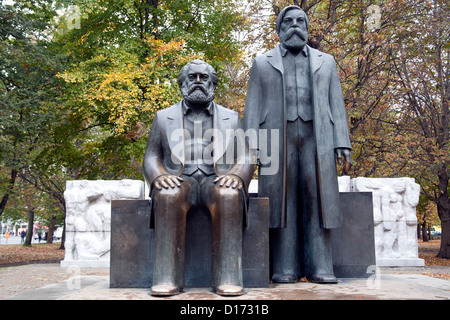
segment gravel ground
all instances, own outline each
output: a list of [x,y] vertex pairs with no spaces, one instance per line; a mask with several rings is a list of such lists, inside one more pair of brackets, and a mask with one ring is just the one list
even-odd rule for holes
[[42,264],[31,264],[7,267],[0,268],[0,299],[2,299],[21,293],[29,291],[66,280],[72,277],[88,275],[109,276],[109,268],[93,268],[79,269],[61,268],[59,263],[44,263]]

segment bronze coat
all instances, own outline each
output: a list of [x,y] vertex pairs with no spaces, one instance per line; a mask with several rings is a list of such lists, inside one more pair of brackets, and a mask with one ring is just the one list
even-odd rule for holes
[[[150,193],[155,179],[162,175],[169,174],[181,176],[184,170],[185,156],[184,145],[181,140],[181,136],[177,140],[172,136],[175,131],[183,128],[183,117],[182,100],[180,102],[170,107],[157,112],[153,121],[144,158],[143,165],[144,176],[150,188]],[[253,173],[253,166],[249,164],[247,147],[244,152],[237,152],[238,148],[237,144],[242,142],[233,136],[236,130],[243,129],[243,125],[240,117],[237,112],[227,109],[213,102],[213,128],[217,130],[222,139],[214,139],[214,155],[213,160],[214,170],[217,176],[228,174],[240,177],[243,181],[245,190],[247,190]],[[231,156],[227,155],[231,152],[235,152]],[[216,143],[221,143],[221,145],[216,145]],[[230,159],[233,161],[226,161]]]
[[[313,120],[315,137],[317,145],[316,170],[318,179],[318,192],[319,196],[322,227],[328,229],[340,227],[342,221],[340,210],[338,185],[335,158],[335,148],[346,148],[351,149],[347,120],[340,82],[335,62],[333,57],[307,46],[310,65],[314,115]],[[258,180],[258,197],[270,197],[270,224],[272,228],[285,227],[286,223],[286,187],[286,177],[289,173],[289,168],[285,168],[286,151],[284,147],[286,139],[286,111],[284,77],[284,69],[279,45],[265,54],[256,57],[253,63],[247,94],[244,119],[244,129],[279,129],[279,169],[277,173],[272,175],[261,175],[261,165]],[[266,152],[264,148],[270,148],[270,144],[275,142],[268,139],[268,145],[251,145],[250,149],[259,148],[261,153]]]

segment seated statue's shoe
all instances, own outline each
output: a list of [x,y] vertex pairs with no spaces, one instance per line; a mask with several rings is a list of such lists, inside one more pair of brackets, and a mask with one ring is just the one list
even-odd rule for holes
[[272,281],[276,283],[294,283],[298,280],[298,276],[295,274],[291,273],[289,274],[274,274],[272,277]]
[[308,278],[311,282],[316,283],[327,284],[338,283],[338,281],[336,277],[332,274],[316,274],[309,277]]
[[178,294],[182,291],[181,290],[179,287],[172,285],[162,284],[164,285],[158,285],[152,286],[150,294],[153,296],[170,296]]
[[239,296],[245,294],[244,288],[242,286],[230,285],[221,285],[217,287],[213,290],[219,295],[226,296]]

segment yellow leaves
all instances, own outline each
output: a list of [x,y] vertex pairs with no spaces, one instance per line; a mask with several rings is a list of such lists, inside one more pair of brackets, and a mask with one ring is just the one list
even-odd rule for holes
[[132,129],[137,121],[152,119],[155,111],[168,107],[180,99],[177,78],[178,72],[185,63],[199,57],[188,54],[184,49],[185,43],[181,38],[167,42],[149,36],[146,40],[146,44],[149,49],[143,61],[136,52],[128,52],[122,48],[112,47],[102,49],[90,59],[82,62],[59,76],[69,84],[76,107],[73,115],[81,118],[85,126],[92,125],[99,121],[106,122],[114,125],[107,128],[113,128],[114,135],[122,135]]
[[[173,39],[168,42],[164,42],[164,41],[160,39],[156,39],[155,37],[151,36],[150,36],[146,38],[147,45],[148,44],[153,51],[155,55],[159,56],[163,56],[177,52],[183,49],[185,45],[185,41],[181,39]],[[152,59],[150,56],[148,59]]]
[[56,76],[66,81],[64,82],[72,83],[76,83],[77,81],[77,76],[73,73],[62,73],[64,74],[58,73]]
[[91,33],[93,33],[93,31],[91,30],[86,33],[87,34],[82,35],[78,41],[80,45],[81,44],[84,43],[88,38]]

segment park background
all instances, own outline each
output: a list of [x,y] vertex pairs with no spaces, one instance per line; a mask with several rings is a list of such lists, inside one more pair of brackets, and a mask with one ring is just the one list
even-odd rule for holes
[[[422,188],[417,212],[420,229],[418,233],[426,243],[433,227],[442,227],[438,258],[450,259],[449,140],[449,34],[449,2],[440,0],[366,0],[344,1],[316,0],[292,1],[270,0],[89,0],[77,1],[55,0],[2,1],[0,12],[0,215],[3,224],[27,222],[29,231],[37,220],[50,235],[47,241],[51,242],[57,226],[64,226],[65,209],[64,194],[66,180],[94,180],[143,179],[141,165],[154,113],[181,100],[176,77],[182,65],[195,58],[203,59],[215,67],[220,79],[216,102],[243,114],[248,80],[252,61],[255,56],[272,48],[278,43],[275,27],[276,16],[283,7],[290,4],[299,4],[309,17],[309,45],[335,57],[343,90],[352,144],[353,167],[349,173],[351,177],[412,177]],[[40,247],[32,243],[30,232],[24,243],[28,246]],[[61,243],[50,248],[64,249],[64,231]]]

